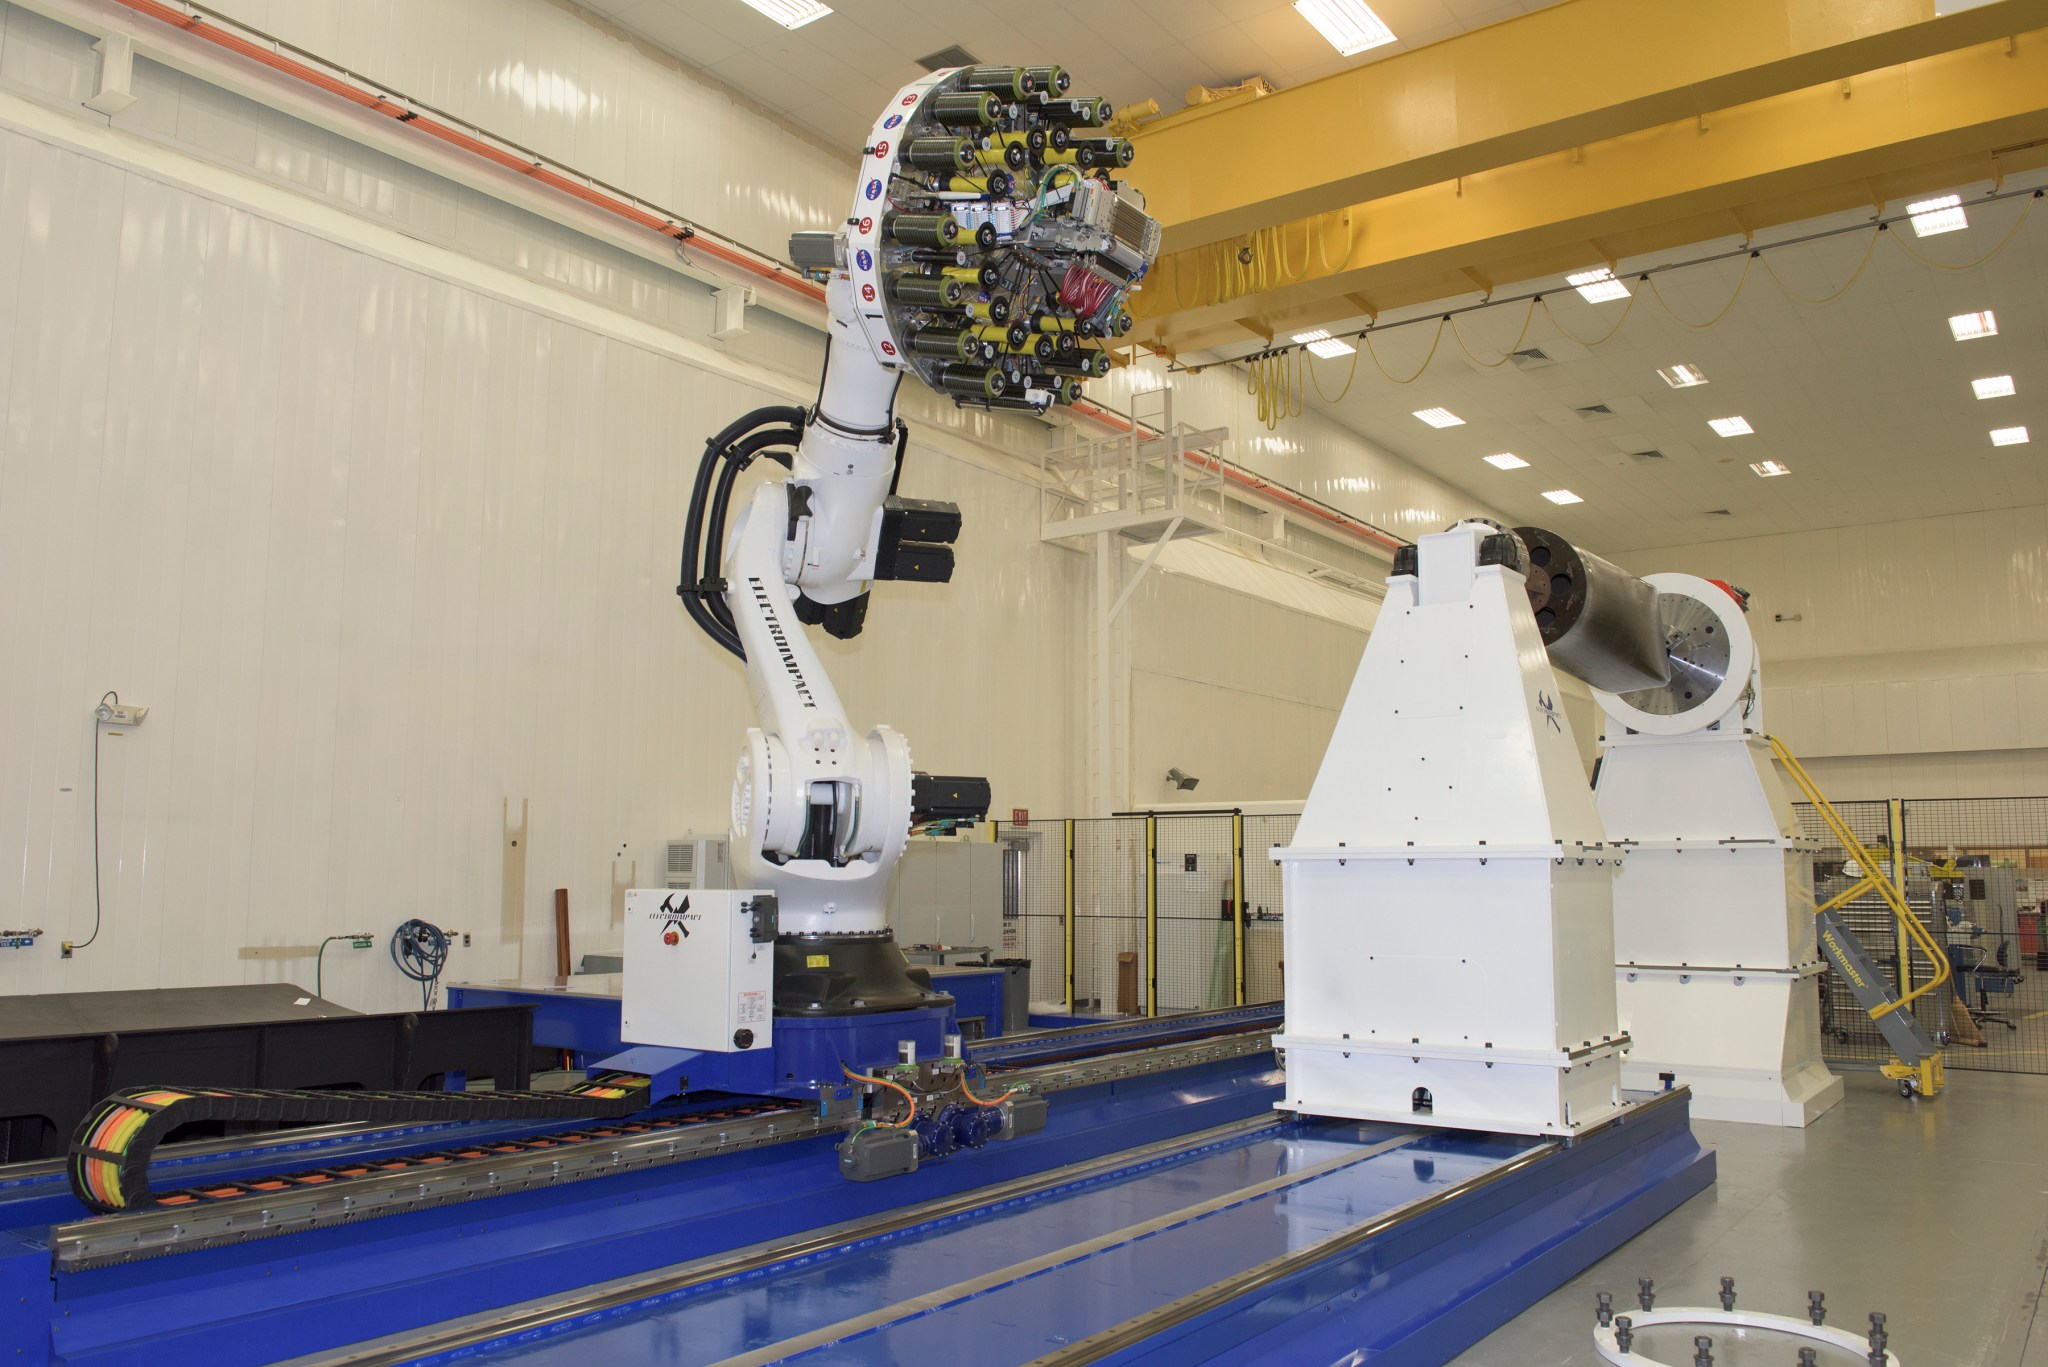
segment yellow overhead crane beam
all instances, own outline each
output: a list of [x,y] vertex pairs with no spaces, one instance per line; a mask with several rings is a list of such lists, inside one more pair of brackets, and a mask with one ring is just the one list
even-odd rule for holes
[[1934,20],[1931,0],[1720,0],[1704,5],[1647,5],[1638,0],[1572,1],[1268,98],[1195,109],[1144,130],[1138,164],[1152,209],[1166,221],[1168,247],[1135,300],[1139,338],[1178,352],[1249,340],[1633,255],[2048,164],[2048,0],[2005,0]]

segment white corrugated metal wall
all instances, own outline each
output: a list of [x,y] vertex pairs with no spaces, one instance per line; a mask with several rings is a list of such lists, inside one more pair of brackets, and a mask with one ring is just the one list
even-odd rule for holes
[[[774,395],[16,134],[0,133],[0,259],[16,266],[0,383],[8,442],[0,468],[0,717],[0,824],[19,874],[0,886],[0,925],[46,924],[50,950],[0,959],[0,987],[52,989],[303,976],[308,964],[238,962],[235,952],[418,915],[498,941],[505,804],[527,802],[524,923],[544,929],[549,888],[575,888],[584,930],[607,922],[615,853],[631,860],[666,833],[720,824],[732,752],[749,717],[739,670],[687,626],[671,592],[677,530],[695,449],[711,428]],[[1067,802],[1073,637],[1065,612],[1082,562],[1038,542],[1033,486],[924,452],[908,484],[962,502],[971,532],[954,586],[905,586],[878,603],[867,638],[830,652],[855,715],[899,720],[928,768],[995,773],[1007,800],[1056,810]],[[104,741],[102,810],[107,921],[100,943],[67,964],[54,962],[55,941],[90,929],[92,701],[107,686],[154,710],[141,729]],[[340,953],[329,981],[353,1004],[399,1005],[403,987],[361,957]],[[463,966],[469,974],[516,971],[512,945]]]
[[1621,558],[1633,571],[1678,570],[1736,582],[1754,593],[1750,619],[1764,655],[1766,724],[1806,758],[1831,798],[2012,796],[2048,792],[2048,508],[2036,506],[1634,552]]
[[[0,198],[0,548],[0,849],[16,873],[0,882],[0,925],[45,928],[41,947],[0,955],[0,990],[55,990],[311,977],[308,961],[239,959],[243,945],[309,945],[326,934],[420,915],[475,936],[453,973],[504,975],[546,968],[551,888],[572,888],[579,938],[605,938],[612,896],[666,834],[720,824],[730,758],[748,715],[738,671],[689,631],[670,590],[685,478],[703,435],[746,406],[808,394],[818,357],[814,334],[756,309],[746,335],[708,347],[709,289],[662,267],[165,67],[137,61],[137,105],[111,121],[78,109],[94,70],[85,34],[0,4]],[[1044,429],[905,399],[921,437],[911,487],[964,504],[970,531],[954,586],[897,586],[880,596],[863,640],[827,649],[856,715],[905,723],[925,767],[994,775],[998,805],[1074,811],[1084,558],[1040,545],[1031,472]],[[667,146],[671,180],[632,186],[744,238],[810,222],[829,158],[661,61],[620,44],[627,88],[604,93],[624,110],[655,101],[628,170]],[[614,80],[621,68],[602,33],[486,61],[463,47],[469,26],[426,21],[484,7],[432,0],[377,9],[376,25],[423,18],[404,81],[445,106],[516,77],[529,117],[516,134],[568,160],[606,136],[559,141],[591,105],[560,97],[565,79]],[[1420,474],[1324,423],[1292,439],[1322,469],[1358,468],[1352,511],[1391,522],[1412,489],[1431,510],[1451,496]],[[109,686],[153,710],[143,728],[103,740],[104,938],[69,963],[55,949],[92,926],[92,702]],[[409,992],[380,958],[332,951],[328,990],[357,1007],[403,1006]],[[1189,633],[1236,596],[1184,583]],[[552,25],[564,12],[540,0],[493,0],[489,12]],[[732,158],[705,163],[696,139],[670,130],[714,120]],[[1258,785],[1223,761],[1210,780],[1222,790]]]

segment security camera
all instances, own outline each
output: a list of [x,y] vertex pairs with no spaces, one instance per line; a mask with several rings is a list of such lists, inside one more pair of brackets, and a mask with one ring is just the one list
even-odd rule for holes
[[1178,768],[1169,768],[1165,778],[1178,789],[1184,791],[1190,791],[1196,788],[1200,780],[1193,776],[1188,775]]

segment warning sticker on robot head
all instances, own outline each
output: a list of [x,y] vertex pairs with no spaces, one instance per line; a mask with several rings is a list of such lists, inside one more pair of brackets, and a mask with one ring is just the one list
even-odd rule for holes
[[768,993],[762,990],[742,991],[737,998],[735,1021],[738,1025],[762,1024],[769,1020]]

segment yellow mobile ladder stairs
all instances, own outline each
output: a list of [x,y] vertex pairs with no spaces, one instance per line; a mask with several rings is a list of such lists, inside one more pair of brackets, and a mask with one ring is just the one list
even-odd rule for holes
[[[1897,1083],[1903,1096],[1934,1096],[1944,1084],[1941,1042],[1927,1030],[1910,1007],[1916,1001],[1947,986],[1952,970],[1946,953],[1909,907],[1883,860],[1864,847],[1791,752],[1776,736],[1765,736],[1773,751],[1806,800],[1811,803],[1862,876],[1860,880],[1816,907],[1818,942],[1828,961],[1877,1028],[1895,1057],[1879,1070]],[[1878,893],[1898,925],[1900,937],[1900,986],[1909,980],[1907,960],[1915,949],[1929,962],[1927,981],[1900,992],[1838,915],[1840,908],[1872,892]]]

